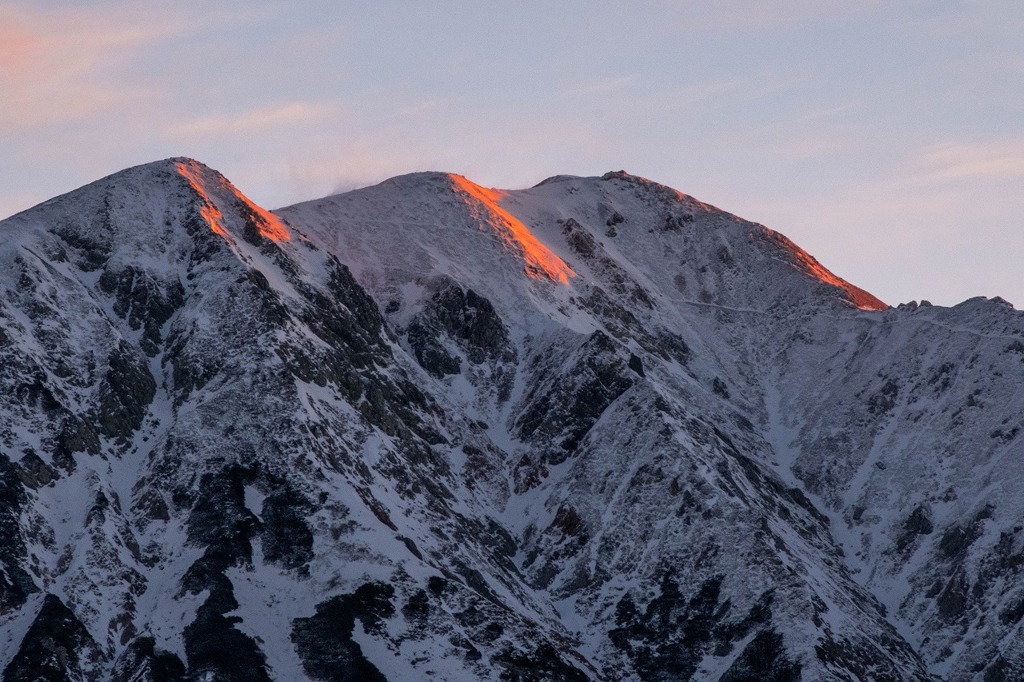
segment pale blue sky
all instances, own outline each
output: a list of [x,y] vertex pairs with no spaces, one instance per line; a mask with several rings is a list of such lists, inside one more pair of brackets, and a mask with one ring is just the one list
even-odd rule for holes
[[648,177],[787,234],[832,270],[892,304],[922,297],[947,306],[974,295],[1000,295],[1024,309],[1024,45],[1024,2],[736,2],[196,2],[145,2],[0,2],[0,215],[10,214],[127,166],[181,154],[194,157],[221,171],[259,204],[272,208],[422,169],[457,171],[484,185],[518,189],[559,173],[595,175],[619,168]]

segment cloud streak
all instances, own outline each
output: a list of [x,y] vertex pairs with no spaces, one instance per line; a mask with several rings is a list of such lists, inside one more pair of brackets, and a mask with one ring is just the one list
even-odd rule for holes
[[1024,181],[1024,138],[983,143],[948,142],[944,144],[930,145],[919,152],[910,165],[915,172],[909,177],[911,181],[919,183],[944,183],[971,180],[984,180],[996,182]]
[[300,101],[276,105],[260,107],[233,113],[219,113],[180,123],[171,124],[167,132],[173,137],[177,136],[189,138],[202,137],[214,137],[255,134],[278,128],[294,128],[322,123],[338,119],[342,113],[341,107],[336,105]]

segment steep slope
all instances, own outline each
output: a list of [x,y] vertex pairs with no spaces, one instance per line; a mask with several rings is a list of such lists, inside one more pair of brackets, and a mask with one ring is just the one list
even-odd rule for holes
[[[33,632],[70,612],[76,624],[56,644],[75,651],[84,632],[96,643],[88,656],[69,659],[58,677],[155,679],[187,673],[189,678],[292,679],[346,665],[359,672],[374,669],[356,641],[363,631],[384,633],[384,617],[396,619],[376,654],[389,664],[400,646],[434,652],[428,666],[454,666],[472,677],[474,646],[449,634],[463,629],[447,604],[484,611],[505,636],[494,636],[492,649],[513,668],[536,649],[555,651],[533,620],[546,617],[514,577],[515,569],[489,546],[504,543],[501,531],[468,514],[472,499],[451,469],[447,432],[488,447],[458,415],[447,414],[413,383],[374,304],[336,259],[246,200],[219,175],[190,160],[174,160],[126,171],[5,222],[4,369],[11,420],[3,435],[8,488],[17,506],[8,525],[6,627],[31,629],[21,643],[13,635],[4,658],[11,678],[36,644]],[[25,596],[38,591],[62,606],[49,611]],[[550,666],[576,669],[552,652]]]
[[974,299],[950,309],[913,305],[886,312],[876,324],[807,330],[820,345],[795,344],[780,355],[775,384],[779,388],[768,404],[779,457],[813,497],[833,514],[833,527],[859,580],[885,603],[909,642],[917,646],[932,670],[949,679],[1013,679],[1023,674],[1019,625],[1022,505],[1014,481],[1021,465],[1021,398],[1024,321],[1020,313],[1001,300]]
[[1000,301],[972,301],[952,309],[892,307],[836,277],[785,238],[652,182],[619,172],[596,178],[557,177],[526,191],[499,192],[446,173],[417,174],[271,213],[253,204],[217,172],[186,158],[126,170],[0,223],[0,424],[0,543],[0,661],[7,679],[150,679],[666,679],[1014,679],[1024,664],[1018,633],[1021,508],[1011,489],[1019,455],[1022,316]]
[[[475,394],[465,402],[487,422],[510,425],[512,442],[546,405],[529,404],[533,396],[562,403],[547,444],[524,438],[514,472],[514,491],[535,498],[523,538],[551,521],[534,554],[571,563],[571,578],[553,577],[551,562],[543,562],[543,585],[565,580],[576,594],[610,558],[626,557],[613,574],[636,575],[637,560],[624,538],[641,538],[658,548],[644,558],[676,565],[664,528],[680,533],[655,510],[682,487],[674,476],[665,491],[649,475],[620,490],[606,482],[666,468],[636,457],[658,446],[637,446],[637,415],[615,420],[615,407],[582,381],[566,391],[562,384],[595,369],[595,363],[565,361],[574,345],[547,339],[565,332],[602,333],[619,343],[659,392],[634,404],[666,403],[713,424],[746,458],[759,492],[782,481],[784,489],[771,492],[769,507],[792,488],[809,493],[841,548],[821,550],[884,602],[885,619],[942,675],[956,679],[1015,670],[1015,548],[1009,538],[1022,515],[993,488],[994,475],[1014,456],[1021,373],[1012,351],[1022,334],[1020,314],[999,302],[972,301],[951,310],[910,306],[893,309],[833,275],[781,235],[713,209],[668,188],[619,172],[599,178],[559,177],[524,192],[464,191],[468,180],[440,174],[405,176],[379,186],[305,204],[281,212],[312,226],[341,252],[354,253],[358,278],[387,309],[389,319],[414,351],[419,338],[417,316],[429,308],[438,273],[481,296],[524,331],[519,351],[539,367],[538,378],[521,377],[520,403],[501,410]],[[515,276],[529,264],[507,257],[501,271],[478,255],[489,234],[509,217],[525,225],[574,272],[562,286],[537,290],[537,282]],[[962,413],[970,394],[935,402],[922,389],[936,372],[950,373],[986,337],[991,348],[988,361],[973,357],[971,389],[998,394],[1001,407],[978,420]],[[834,633],[818,637],[812,661],[847,665],[856,678],[866,674],[856,661],[876,649]],[[569,415],[588,411],[570,397],[574,389],[594,400],[608,428],[579,448],[579,437],[563,428]],[[889,429],[887,404],[896,390],[918,405],[903,429]],[[927,500],[945,496],[963,500],[944,509],[944,528],[924,534],[937,520]],[[452,192],[486,223],[469,223],[448,208]],[[977,541],[983,521],[989,546],[968,561],[963,544]],[[673,464],[696,461],[692,444],[671,446]],[[525,491],[568,458],[572,465],[534,491]],[[623,505],[615,494],[633,488],[648,489]],[[1010,507],[998,523],[986,518],[991,505]],[[933,453],[963,451],[956,463],[936,461]],[[690,553],[703,542],[698,535],[677,542]],[[471,370],[443,380],[453,387],[474,376]],[[963,561],[1004,567],[970,573]],[[949,319],[934,327],[921,318],[930,312]],[[702,536],[721,534],[718,524],[703,524]],[[615,392],[615,382],[598,370],[599,383]],[[948,441],[950,420],[958,418],[953,447]],[[600,609],[572,616],[591,623]],[[376,222],[383,213],[394,217],[385,230]],[[574,538],[568,544],[562,528],[569,520]],[[994,625],[990,608],[1008,614]],[[601,487],[587,481],[602,471]],[[707,469],[692,478],[708,481]],[[757,534],[743,526],[743,539]],[[797,621],[818,620],[805,612]]]

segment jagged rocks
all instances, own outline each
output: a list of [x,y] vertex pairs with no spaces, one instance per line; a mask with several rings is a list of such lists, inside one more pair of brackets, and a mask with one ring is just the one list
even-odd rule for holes
[[3,672],[3,680],[10,682],[85,682],[99,677],[99,667],[104,661],[104,655],[86,628],[58,597],[47,593],[40,609],[16,653]]
[[571,361],[551,366],[529,393],[516,421],[518,435],[524,439],[537,443],[542,454],[539,459],[546,464],[558,464],[571,455],[603,412],[634,383],[635,370],[619,354],[619,348],[608,335],[598,331],[590,335],[573,354]]
[[206,586],[210,591],[208,599],[199,608],[193,621],[184,628],[183,636],[188,663],[188,678],[192,680],[214,679],[229,682],[270,682],[271,678],[267,672],[265,655],[253,638],[238,629],[235,625],[242,620],[229,614],[240,606],[233,594],[230,582],[222,576],[217,576]]
[[98,430],[102,435],[125,441],[138,429],[155,394],[156,384],[145,361],[133,353],[127,345],[122,344],[113,351],[108,359],[108,368],[99,392],[98,419]]
[[789,658],[781,636],[770,628],[772,592],[765,592],[747,615],[737,618],[732,612],[729,600],[721,601],[721,577],[707,579],[691,596],[684,595],[675,577],[668,572],[661,579],[660,592],[641,611],[630,596],[626,595],[617,605],[615,613],[616,628],[608,631],[612,644],[632,660],[634,668],[643,680],[695,680],[698,666],[708,653],[725,657],[752,631],[757,632],[721,679],[726,680],[776,680],[786,682],[799,680],[801,666]]
[[154,356],[159,351],[162,341],[162,330],[164,325],[184,302],[184,289],[180,282],[162,283],[154,279],[150,274],[129,265],[116,272],[105,269],[97,282],[101,289],[114,297],[113,309],[115,313],[126,319],[131,329],[144,329],[140,345],[141,349],[149,356]]
[[35,489],[48,485],[56,479],[57,475],[53,468],[44,462],[34,450],[29,450],[18,463],[19,467],[18,473],[21,480],[28,487]]
[[306,519],[315,511],[315,507],[286,483],[278,483],[272,491],[263,501],[261,513],[261,526],[260,539],[265,561],[277,564],[289,569],[306,571],[305,567],[313,557],[313,547],[314,537]]
[[199,483],[194,505],[188,519],[188,536],[190,541],[200,545],[206,545],[215,555],[216,568],[221,570],[239,560],[250,560],[252,551],[251,538],[260,521],[245,505],[244,485],[253,482],[255,474],[239,465],[232,465],[219,472],[204,474]]
[[549,680],[558,680],[568,682],[587,682],[588,676],[578,668],[568,663],[550,643],[542,642],[531,651],[522,651],[507,649],[493,658],[503,668],[499,678],[503,682],[545,682]]
[[801,678],[801,665],[789,658],[781,634],[770,629],[759,631],[724,674],[719,678],[720,682],[799,682]]
[[[433,295],[424,309],[409,325],[406,332],[409,345],[420,364],[429,372],[438,377],[459,373],[461,369],[461,354],[474,364],[480,364],[486,361],[501,362],[515,362],[516,352],[509,339],[507,328],[490,302],[470,289],[464,290],[453,283],[444,283]],[[446,340],[455,344],[455,350],[446,348]]]

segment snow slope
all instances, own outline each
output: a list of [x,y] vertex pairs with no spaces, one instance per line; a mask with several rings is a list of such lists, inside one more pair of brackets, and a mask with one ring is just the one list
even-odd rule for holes
[[653,182],[617,171],[598,178],[555,177],[528,190],[498,191],[444,173],[421,173],[273,212],[257,207],[218,173],[190,159],[172,159],[124,171],[0,222],[0,448],[0,562],[0,661],[7,679],[152,679],[724,680],[1015,679],[1024,675],[1020,634],[1024,511],[1013,487],[1020,471],[1024,320],[1006,302],[976,299],[949,309],[912,304],[892,308],[834,275],[786,238]]

